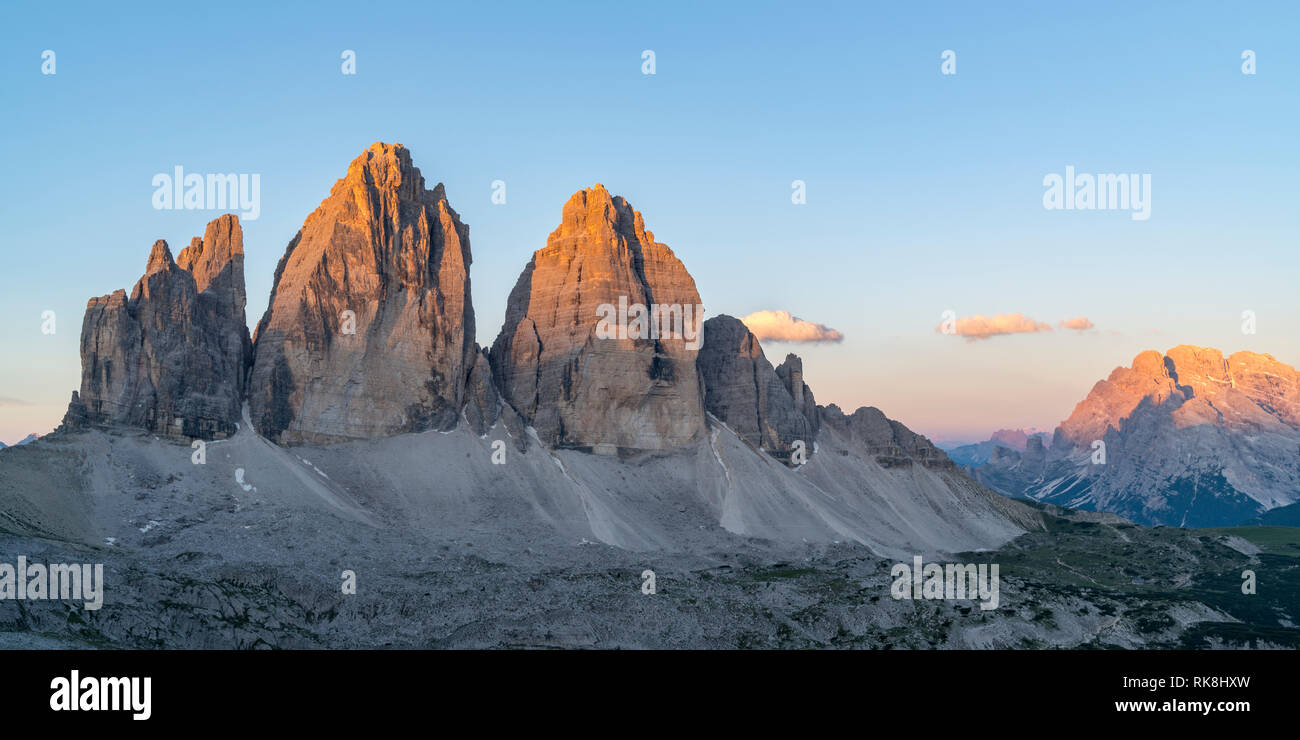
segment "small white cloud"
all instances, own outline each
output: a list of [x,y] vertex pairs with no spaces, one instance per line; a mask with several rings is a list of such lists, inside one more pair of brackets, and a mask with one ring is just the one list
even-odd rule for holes
[[785,311],[760,310],[740,319],[760,341],[769,341],[803,343],[813,343],[826,342],[837,343],[843,340],[843,334],[820,323],[806,321]]

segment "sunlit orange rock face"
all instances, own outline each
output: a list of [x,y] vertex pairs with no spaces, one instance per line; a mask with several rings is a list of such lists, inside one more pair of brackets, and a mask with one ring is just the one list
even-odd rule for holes
[[1162,354],[1150,350],[1137,355],[1131,366],[1118,368],[1097,385],[1058,428],[1047,455],[1009,452],[974,470],[978,480],[1006,493],[1069,506],[1115,512],[1144,524],[1184,526],[1223,526],[1241,523],[1272,509],[1300,502],[1300,378],[1295,369],[1265,354],[1242,351],[1226,357],[1217,349],[1181,345]]
[[[641,214],[599,184],[574,194],[564,206],[561,224],[525,268],[508,299],[505,323],[491,350],[492,369],[506,399],[547,444],[555,446],[648,449],[667,449],[699,439],[705,431],[702,391],[695,364],[700,338],[687,336],[699,328],[700,300],[693,280],[675,254],[646,230]],[[690,307],[692,321],[682,323],[683,333],[655,338],[603,338],[597,335],[602,305],[619,306],[621,297],[629,305]]]
[[1120,429],[1122,420],[1130,416],[1143,400],[1159,407],[1172,397],[1177,405],[1172,414],[1175,424],[1180,428],[1204,424],[1220,425],[1231,431],[1284,431],[1288,428],[1300,428],[1300,378],[1295,369],[1278,361],[1269,355],[1243,351],[1225,358],[1217,349],[1180,345],[1169,350],[1165,355],[1149,350],[1137,355],[1131,367],[1116,368],[1107,380],[1100,381],[1060,427],[1060,434],[1071,443],[1085,445],[1104,437],[1107,428]]
[[278,265],[269,308],[258,326],[248,395],[253,422],[264,436],[281,443],[321,443],[453,427],[459,418],[468,374],[475,364],[474,322],[469,279],[471,257],[468,229],[450,206],[441,183],[430,191],[402,145],[377,143],[353,161],[327,197],[307,219]]
[[1136,356],[1131,367],[1117,367],[1108,378],[1096,383],[1086,398],[1077,405],[1070,417],[1060,424],[1059,433],[1071,442],[1084,445],[1103,437],[1108,427],[1119,428],[1121,420],[1129,416],[1142,400],[1148,398],[1158,404],[1177,391],[1161,353],[1149,349]]

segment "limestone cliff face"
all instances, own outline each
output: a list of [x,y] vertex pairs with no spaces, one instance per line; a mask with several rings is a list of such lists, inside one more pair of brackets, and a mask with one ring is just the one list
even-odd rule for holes
[[246,302],[244,272],[243,232],[238,217],[232,214],[226,214],[208,223],[203,238],[194,237],[189,246],[181,250],[176,259],[178,266],[190,272],[195,281],[197,291],[202,295],[206,295],[219,304],[223,313],[231,316],[244,317]]
[[1217,349],[1180,345],[1169,350],[1165,355],[1150,350],[1137,355],[1131,367],[1116,368],[1107,380],[1098,382],[1089,394],[1060,426],[1057,436],[1074,445],[1085,445],[1104,438],[1109,428],[1118,431],[1143,401],[1152,407],[1162,407],[1172,397],[1173,419],[1181,428],[1203,424],[1219,424],[1236,432],[1300,430],[1300,377],[1295,369],[1278,361],[1269,355],[1243,351],[1225,358]]
[[221,351],[228,356],[239,359],[235,382],[240,401],[244,397],[247,366],[252,362],[252,347],[246,319],[246,296],[242,226],[234,214],[226,214],[208,223],[203,238],[196,237],[176,256],[177,265],[192,275],[201,300],[211,304],[211,312],[221,320],[212,325]]
[[455,426],[461,414],[468,376],[475,363],[474,322],[469,277],[471,258],[468,229],[449,205],[442,184],[429,191],[404,146],[376,143],[354,160],[328,196],[307,219],[278,265],[269,308],[258,325],[249,390],[250,412],[260,434],[280,443],[325,443]]
[[1050,451],[1028,448],[1024,454],[1007,453],[974,470],[979,480],[1003,492],[1067,505],[1119,513],[1141,523],[1186,526],[1234,525],[1263,511],[1300,501],[1300,378],[1295,369],[1267,355],[1241,351],[1225,358],[1219,350],[1182,345],[1161,353],[1149,350],[1138,355],[1130,367],[1119,367],[1095,387],[1058,428]]
[[245,319],[242,233],[236,217],[227,214],[209,224],[204,239],[195,239],[178,264],[165,241],[155,242],[144,275],[136,284],[129,298],[123,290],[88,301],[81,334],[82,379],[80,391],[75,393],[63,426],[76,429],[88,425],[125,425],[175,437],[221,438],[234,433],[239,417],[250,347]]
[[739,319],[720,314],[704,323],[704,343],[697,360],[705,390],[705,408],[751,444],[789,463],[794,442],[803,440],[807,453],[811,456],[819,418],[812,392],[802,380],[802,365],[798,357],[791,353],[776,371],[765,357],[756,337]]
[[802,359],[790,352],[781,365],[774,370],[787,391],[793,399],[794,407],[803,418],[807,419],[810,426],[810,433],[815,434],[819,425],[820,418],[817,405],[812,390],[803,380],[803,372]]
[[[702,310],[694,281],[672,251],[645,229],[642,216],[621,197],[612,197],[601,185],[575,193],[564,207],[562,222],[525,268],[508,300],[504,325],[491,350],[491,367],[505,398],[547,445],[584,448],[667,449],[700,439],[705,429],[701,387],[696,367]],[[650,320],[639,312],[668,307],[651,333]],[[624,314],[626,331],[616,331]]]
[[1097,383],[1086,398],[1078,404],[1069,418],[1062,422],[1057,433],[1057,446],[1064,442],[1075,445],[1085,445],[1102,438],[1108,428],[1119,428],[1121,420],[1128,416],[1145,397],[1158,404],[1179,391],[1169,374],[1163,355],[1153,350],[1147,350],[1136,356],[1131,367],[1119,367],[1113,370],[1108,378]]

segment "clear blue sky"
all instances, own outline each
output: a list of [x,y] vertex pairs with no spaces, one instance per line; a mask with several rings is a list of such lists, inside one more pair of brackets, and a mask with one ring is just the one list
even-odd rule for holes
[[[153,210],[151,177],[180,164],[190,172],[260,173],[261,218],[244,224],[251,325],[265,309],[275,263],[300,225],[354,158],[375,140],[404,143],[431,185],[440,181],[471,231],[473,295],[482,344],[500,328],[506,296],[532,251],[543,246],[571,192],[599,181],[629,200],[693,273],[709,315],[783,309],[844,332],[842,344],[765,347],[774,362],[793,348],[820,403],[874,405],[922,432],[942,437],[980,437],[999,426],[1055,426],[1095,382],[1142,350],[1185,343],[1260,351],[1300,365],[1300,185],[1300,11],[1296,3],[1045,3],[544,3],[530,2],[385,4],[161,3],[128,10],[97,3],[28,3],[6,8],[0,30],[0,127],[3,155],[0,293],[0,441],[52,429],[79,381],[78,335],[86,298],[133,286],[157,237],[180,250],[217,212]],[[1079,171],[1152,174],[1151,220],[1134,222],[1126,212],[1044,211],[1042,178],[1070,165]],[[1086,315],[1097,330],[1004,336],[972,342],[934,332],[946,308],[961,316],[1020,312],[1046,323]],[[1258,334],[1242,335],[1240,313],[1248,308],[1258,315]],[[342,50],[356,50],[357,75],[340,74]],[[807,182],[807,205],[789,202],[793,179]],[[941,52],[957,53],[957,75],[940,75]],[[491,182],[507,182],[507,205],[491,204]],[[41,334],[41,312],[57,311],[57,334]],[[1257,75],[1241,74],[1244,49],[1256,52]],[[45,49],[56,51],[56,75],[40,74]],[[656,75],[641,74],[644,49],[656,52]]]

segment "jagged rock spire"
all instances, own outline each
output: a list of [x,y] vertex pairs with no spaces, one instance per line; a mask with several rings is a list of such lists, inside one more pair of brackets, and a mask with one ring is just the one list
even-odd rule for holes
[[290,243],[277,268],[270,304],[257,329],[249,399],[254,424],[263,435],[282,443],[323,443],[456,426],[464,401],[467,378],[475,363],[474,320],[469,281],[470,254],[469,231],[449,205],[441,184],[429,191],[405,146],[377,142],[355,160]]

